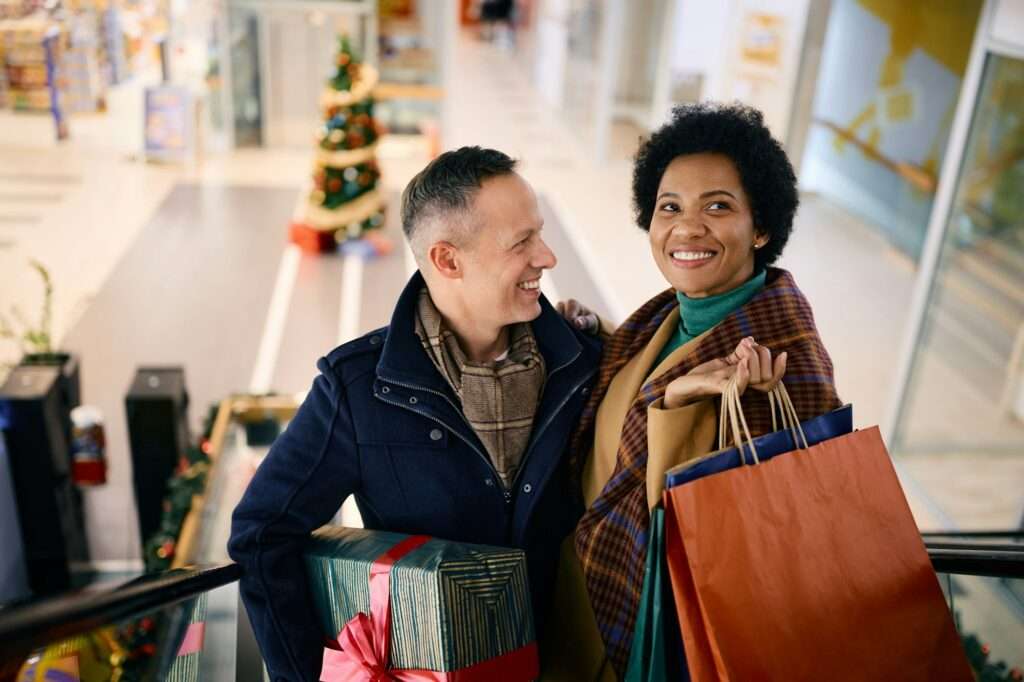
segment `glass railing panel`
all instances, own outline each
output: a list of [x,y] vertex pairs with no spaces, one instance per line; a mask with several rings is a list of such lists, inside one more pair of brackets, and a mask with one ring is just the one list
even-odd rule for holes
[[15,678],[19,682],[34,682],[38,680],[63,680],[81,682],[152,680],[158,679],[170,682],[195,682],[201,679],[225,679],[200,676],[206,642],[205,631],[209,595],[203,594],[172,606],[156,609],[138,616],[99,626],[87,632],[54,642],[31,652],[24,660]]
[[[222,401],[210,440],[211,467],[202,501],[194,511],[198,516],[192,533],[183,532],[179,545],[180,563],[216,564],[228,561],[227,544],[230,534],[231,516],[254,473],[268,453],[274,440],[285,428],[298,407],[298,400],[292,396],[277,396],[261,397],[235,396]],[[186,527],[193,525],[186,521]]]
[[966,528],[1013,528],[1021,524],[1024,438],[1024,194],[1020,190],[1024,172],[1024,87],[1024,60],[988,54],[965,146],[963,162],[957,174],[953,203],[944,225],[942,251],[928,295],[921,336],[915,347],[906,393],[890,444],[904,477],[921,497],[928,500],[936,522]]
[[[116,680],[166,680],[184,682],[201,679],[234,680],[233,663],[205,662],[207,650],[231,645],[237,625],[224,626],[223,601],[233,599],[237,604],[237,581],[242,571],[234,564],[191,568],[150,575],[112,585],[99,583],[66,594],[9,606],[0,611],[0,679],[20,682]],[[229,615],[240,611],[236,608],[227,610]],[[203,670],[215,671],[208,676]]]
[[940,573],[938,577],[951,610],[971,665],[978,680],[1024,680],[1024,579],[991,577]]

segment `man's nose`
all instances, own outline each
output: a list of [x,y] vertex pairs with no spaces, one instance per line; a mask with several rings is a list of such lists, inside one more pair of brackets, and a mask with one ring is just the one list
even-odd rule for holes
[[538,239],[538,247],[532,260],[531,266],[541,269],[553,269],[557,264],[557,259],[554,253],[542,239]]

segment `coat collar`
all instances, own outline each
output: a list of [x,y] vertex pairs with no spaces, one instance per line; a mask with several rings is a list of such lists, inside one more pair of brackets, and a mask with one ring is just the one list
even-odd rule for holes
[[[415,331],[414,319],[418,295],[425,283],[418,270],[410,279],[400,296],[394,309],[386,338],[377,367],[377,375],[382,379],[435,390],[444,390],[447,385],[424,351]],[[582,352],[583,348],[571,328],[542,295],[540,299],[541,315],[531,323],[540,352],[544,358],[548,374],[573,362]]]

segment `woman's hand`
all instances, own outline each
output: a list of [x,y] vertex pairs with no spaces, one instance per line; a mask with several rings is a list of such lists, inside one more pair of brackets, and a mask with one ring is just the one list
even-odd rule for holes
[[739,374],[737,385],[741,396],[748,386],[763,392],[769,392],[775,387],[785,374],[788,354],[784,352],[773,359],[769,349],[756,343],[752,337],[747,337],[740,342],[735,350],[727,357],[710,361],[696,367],[687,374],[674,380],[667,386],[664,401],[664,408],[672,409],[686,405],[708,397],[721,395],[735,373]]
[[600,329],[600,322],[597,315],[579,302],[573,299],[569,299],[566,301],[558,302],[555,307],[558,313],[564,317],[573,327],[589,334],[596,334]]
[[757,344],[752,337],[747,337],[740,342],[735,351],[725,359],[730,364],[737,364],[744,360],[747,361],[750,374],[749,384],[752,388],[764,392],[769,392],[781,381],[786,371],[787,353],[782,353],[773,359],[771,352],[767,347]]
[[705,398],[721,395],[735,375],[740,396],[744,392],[750,380],[751,375],[748,358],[744,357],[732,363],[726,358],[716,359],[697,366],[687,374],[673,380],[666,388],[663,404],[666,409],[673,409],[693,403]]

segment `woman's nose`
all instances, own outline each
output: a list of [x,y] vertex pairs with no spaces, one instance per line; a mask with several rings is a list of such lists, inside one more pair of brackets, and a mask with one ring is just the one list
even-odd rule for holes
[[706,233],[707,228],[700,216],[690,217],[680,216],[678,220],[673,224],[671,231],[674,234],[684,236],[699,236]]

